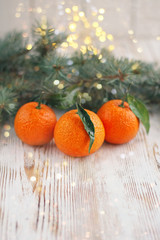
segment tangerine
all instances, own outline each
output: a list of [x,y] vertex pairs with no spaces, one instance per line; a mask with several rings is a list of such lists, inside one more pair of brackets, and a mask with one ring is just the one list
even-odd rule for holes
[[86,156],[96,151],[100,148],[104,141],[105,133],[104,127],[99,117],[94,112],[87,110],[86,110],[90,118],[94,125],[95,131],[95,139],[90,151],[90,153],[88,152],[90,140],[89,136],[85,129],[83,124],[78,114],[77,115],[77,110],[70,110],[70,111],[61,116],[59,120],[57,122],[54,131],[54,137],[55,143],[59,149],[60,150],[64,153],[71,156],[76,157],[81,157]]
[[37,108],[39,103],[35,102],[29,102],[22,106],[18,111],[15,118],[14,125],[15,131],[17,135],[23,142],[28,144],[31,145],[42,145],[47,143],[51,141],[53,137],[53,133],[56,122],[56,116],[53,110],[49,107],[41,103],[39,108]]
[[97,113],[101,120],[102,120],[105,130],[105,140],[110,143],[117,144],[121,144],[129,142],[129,141],[135,137],[138,131],[139,127],[139,120],[131,110],[128,103],[126,102],[125,101],[123,106],[124,107],[120,106],[122,104],[122,100],[111,100],[106,103],[99,109]]

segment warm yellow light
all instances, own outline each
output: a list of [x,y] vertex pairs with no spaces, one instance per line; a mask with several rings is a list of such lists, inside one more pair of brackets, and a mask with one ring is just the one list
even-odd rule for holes
[[98,54],[98,49],[97,48],[93,48],[93,52],[95,56],[96,55]]
[[137,52],[140,53],[144,52],[143,51],[143,49],[139,47],[138,49],[137,47]]
[[113,45],[109,45],[108,49],[109,51],[113,51],[115,48],[115,46]]
[[55,30],[53,28],[49,30],[49,32],[53,32]]
[[86,27],[84,28],[89,28],[90,26],[91,25],[87,22],[85,22],[84,26]]
[[83,17],[85,15],[83,11],[80,11],[79,14],[80,17]]
[[106,37],[104,36],[100,36],[99,39],[100,42],[105,42],[106,41]]
[[102,54],[100,54],[98,58],[100,61],[102,58]]
[[93,27],[97,28],[99,25],[99,23],[97,22],[93,22],[92,25]]
[[74,23],[70,23],[69,26],[69,28],[71,32],[75,32],[77,25]]
[[28,44],[26,47],[27,50],[31,50],[32,48],[32,44]]
[[53,85],[59,85],[60,81],[56,79],[55,81],[54,79]]
[[97,78],[101,78],[102,76],[102,74],[100,73],[98,73],[96,74]]
[[130,35],[133,35],[134,33],[134,31],[132,30],[128,30],[128,34]]
[[102,32],[102,28],[101,27],[97,27],[99,28],[96,28],[96,32],[100,32],[101,33]]
[[101,35],[106,37],[106,33],[107,32],[103,31],[102,30]]
[[30,181],[35,182],[36,181],[36,177],[35,176],[31,176],[30,179]]
[[77,49],[78,47],[78,43],[74,42],[71,44],[71,46],[72,48]]
[[104,16],[103,15],[99,15],[98,18],[99,21],[103,21],[104,20]]
[[66,48],[68,47],[68,43],[67,42],[63,42],[61,45],[61,47]]
[[133,39],[133,41],[132,39],[133,43],[137,43],[138,42],[137,39]]
[[41,13],[42,12],[42,8],[40,7],[37,8],[37,13]]
[[45,36],[46,35],[46,31],[41,31],[41,36]]
[[105,9],[101,8],[100,10],[99,8],[99,12],[100,14],[104,14],[105,13]]
[[91,44],[92,40],[91,42],[91,37],[88,36],[84,39],[84,43],[88,45]]
[[47,29],[47,25],[46,24],[42,24],[41,27],[42,29],[46,30]]
[[131,68],[132,68],[133,71],[138,70],[136,69],[140,66],[138,65],[140,64],[137,63],[133,64]]
[[36,30],[35,31],[39,33],[40,32],[42,31],[41,28],[36,28]]
[[17,12],[15,15],[16,18],[18,18],[22,15],[21,14]]
[[80,50],[84,55],[86,53],[87,49],[87,47],[83,45],[82,45],[80,49]]
[[71,13],[71,9],[70,8],[66,8],[65,11],[68,15],[69,14]]
[[98,90],[102,89],[102,84],[97,84],[96,87]]
[[10,135],[8,131],[5,131],[4,134],[5,137],[9,137],[9,135]]
[[73,5],[72,10],[76,12],[77,10],[78,12],[78,6],[74,6]]
[[56,43],[55,44],[53,41],[52,46],[55,47]]
[[107,37],[108,40],[113,41],[113,35],[112,34],[108,34]]
[[69,43],[73,41],[73,40],[77,40],[78,39],[78,35],[76,34],[70,34],[67,38],[67,42],[69,42]]
[[96,16],[97,14],[96,10],[95,12],[94,10],[92,13],[92,16]]
[[64,84],[60,83],[58,86],[59,89],[63,89],[64,88]]
[[156,39],[158,41],[160,41],[160,36],[157,36]]
[[96,36],[98,37],[101,36],[101,32],[96,32]]
[[73,20],[76,22],[80,21],[79,20],[79,16],[77,15],[73,17]]

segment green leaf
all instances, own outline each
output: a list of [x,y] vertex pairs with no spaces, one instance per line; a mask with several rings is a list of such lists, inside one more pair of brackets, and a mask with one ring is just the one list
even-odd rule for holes
[[95,130],[93,122],[91,120],[89,115],[88,114],[83,108],[80,104],[77,104],[77,106],[78,114],[81,119],[85,129],[88,134],[90,138],[90,142],[88,151],[90,154],[90,151],[95,139]]
[[127,94],[127,100],[132,111],[141,121],[145,128],[147,133],[149,132],[150,125],[149,118],[149,113],[147,109],[143,103],[139,100],[135,98],[129,94]]

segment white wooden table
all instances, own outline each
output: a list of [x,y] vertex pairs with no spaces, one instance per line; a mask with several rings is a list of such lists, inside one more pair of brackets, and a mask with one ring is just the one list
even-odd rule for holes
[[[43,147],[33,147],[23,144],[15,135],[13,128],[6,130],[2,127],[0,135],[0,240],[83,240],[87,239],[96,240],[160,240],[160,174],[157,163],[160,162],[160,113],[153,113],[151,116],[151,129],[149,135],[147,136],[142,125],[136,138],[128,144],[116,146],[105,143],[99,151],[89,157],[83,158],[72,158],[61,153],[55,146],[54,141]],[[159,45],[155,41],[146,43],[142,41],[139,45],[143,47],[143,52],[141,58],[151,61],[158,60]],[[116,42],[116,54],[124,56],[139,58],[140,56],[130,43],[123,41],[123,43]]]

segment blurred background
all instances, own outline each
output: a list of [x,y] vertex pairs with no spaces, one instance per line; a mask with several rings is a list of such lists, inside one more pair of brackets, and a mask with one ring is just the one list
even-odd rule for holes
[[8,32],[15,29],[23,31],[23,38],[29,38],[30,46],[32,45],[31,28],[37,19],[44,27],[48,20],[48,22],[55,30],[57,34],[62,31],[64,31],[69,34],[67,41],[63,43],[60,50],[69,52],[74,50],[81,49],[82,53],[86,51],[86,47],[90,46],[94,48],[95,52],[100,48],[104,47],[118,56],[126,56],[130,58],[134,57],[145,60],[147,53],[150,54],[155,55],[154,59],[158,61],[157,52],[160,48],[160,17],[159,13],[160,5],[160,0],[120,0],[122,1],[114,0],[113,1],[107,0],[69,0],[65,1],[61,0],[30,0],[26,1],[22,0],[6,0],[0,3],[0,21],[1,19],[0,37],[2,37]]

